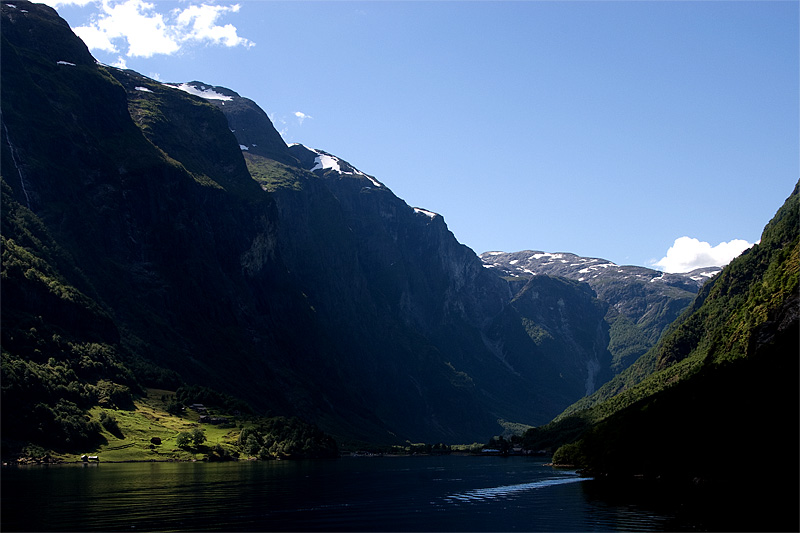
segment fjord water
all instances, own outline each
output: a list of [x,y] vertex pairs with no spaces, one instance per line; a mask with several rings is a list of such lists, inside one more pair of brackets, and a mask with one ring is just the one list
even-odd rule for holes
[[2,475],[2,531],[198,531],[531,531],[668,530],[672,516],[625,503],[608,504],[585,489],[589,482],[573,472],[545,467],[541,458],[433,456],[429,457],[362,457],[323,461],[287,461],[216,463],[149,463],[70,465],[3,468]]

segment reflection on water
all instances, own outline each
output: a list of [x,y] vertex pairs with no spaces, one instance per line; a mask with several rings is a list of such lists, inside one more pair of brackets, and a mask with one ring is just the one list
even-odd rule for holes
[[587,482],[574,473],[555,470],[532,458],[468,457],[345,458],[334,461],[206,463],[150,463],[8,468],[2,470],[2,531],[216,531],[515,531],[663,530],[671,514],[654,513],[633,505],[611,505],[587,496],[583,488]]

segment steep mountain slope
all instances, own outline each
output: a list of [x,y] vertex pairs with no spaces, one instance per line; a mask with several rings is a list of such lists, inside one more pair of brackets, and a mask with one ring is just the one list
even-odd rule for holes
[[[321,179],[303,182],[302,188],[324,186],[333,196],[328,206],[338,206],[341,214],[334,218],[329,213],[315,222],[308,208],[297,209],[296,200],[301,181],[289,179],[270,162],[260,159],[249,151],[245,153],[252,174],[274,193],[277,202],[294,234],[281,242],[297,245],[300,219],[332,231],[331,221],[341,218],[353,239],[355,260],[347,266],[359,270],[371,299],[435,345],[437,351],[446,355],[447,367],[456,373],[447,379],[479,386],[481,404],[488,401],[497,417],[534,422],[547,418],[546,414],[572,397],[579,397],[611,377],[606,348],[608,341],[597,303],[565,308],[571,320],[545,312],[537,312],[538,323],[554,333],[543,345],[540,333],[530,336],[534,323],[529,316],[521,316],[519,301],[512,301],[512,287],[485,268],[471,250],[457,242],[440,215],[425,209],[409,207],[378,180],[330,153],[293,144],[289,150],[302,167]],[[576,284],[553,283],[537,289],[553,303],[566,300],[594,299]],[[319,276],[322,269],[314,266],[303,278],[325,280],[318,290],[325,291],[349,278],[335,269],[327,267],[324,278]],[[363,286],[349,281],[341,294],[330,299],[335,314],[328,319],[334,324],[342,316],[341,301],[352,299],[351,288]],[[328,235],[325,241],[337,243],[330,257],[342,253],[341,241]],[[299,256],[294,268],[304,269],[309,260]],[[310,197],[318,200],[325,195],[316,190]],[[321,241],[311,239],[308,244],[319,249]],[[469,376],[477,376],[490,385],[484,385]],[[594,333],[587,335],[581,331],[584,325]],[[526,295],[536,297],[536,289]]]
[[163,84],[135,73],[98,65],[53,9],[23,1],[2,4],[2,176],[4,183],[3,236],[3,406],[18,405],[20,417],[3,415],[3,439],[33,439],[25,409],[41,404],[47,416],[84,440],[91,438],[92,426],[68,428],[99,400],[124,403],[144,385],[170,387],[183,383],[205,385],[246,400],[259,412],[300,416],[339,436],[364,441],[474,441],[499,431],[498,418],[539,425],[610,377],[605,305],[581,284],[541,277],[517,293],[454,238],[441,216],[406,204],[379,181],[327,152],[284,144],[263,110],[231,90],[199,83]]
[[[330,153],[295,144],[287,148],[299,163],[300,170],[258,155],[257,150],[246,146],[244,136],[239,140],[252,175],[274,196],[287,233],[279,241],[288,265],[309,285],[309,296],[326,324],[335,325],[335,331],[357,328],[364,320],[364,311],[377,314],[376,323],[401,321],[399,327],[432,344],[445,358],[445,376],[448,382],[458,384],[457,403],[464,406],[463,394],[470,388],[474,403],[491,405],[492,418],[520,417],[526,420],[542,420],[557,406],[585,393],[587,380],[592,386],[610,377],[603,355],[607,341],[595,346],[598,337],[583,339],[582,350],[575,350],[575,340],[558,337],[548,348],[538,348],[532,343],[504,343],[504,336],[526,334],[520,316],[498,328],[495,318],[508,313],[511,293],[507,284],[485,269],[472,251],[460,244],[448,230],[441,216],[424,209],[409,207],[384,184]],[[371,327],[360,337],[351,336],[353,354],[384,342],[379,328]],[[411,383],[417,390],[435,390],[432,386],[420,387],[420,381],[442,373],[439,367]],[[192,87],[222,94],[233,94],[226,89],[192,81]],[[419,420],[420,413],[431,412],[433,403],[426,400],[425,406],[409,411],[409,417]],[[463,420],[464,427],[476,425],[481,409],[470,409],[472,413]],[[226,114],[232,103],[215,99],[209,100]],[[409,358],[401,354],[391,355],[398,346],[379,348],[388,357]],[[559,298],[576,290],[575,286],[558,286]],[[479,375],[491,386],[473,382],[472,375]],[[376,378],[373,372],[358,381],[368,383]],[[425,417],[435,426],[440,415]],[[556,354],[570,352],[572,357],[559,358]],[[256,125],[258,117],[266,117],[259,112],[250,123]],[[572,352],[563,344],[571,343]],[[593,360],[590,366],[582,358]]]
[[10,187],[2,180],[2,274],[2,347],[3,455],[7,446],[18,447],[30,441],[49,446],[88,445],[94,441],[99,427],[84,418],[84,408],[97,404],[128,406],[132,394],[140,391],[132,372],[123,363],[125,356],[118,331],[108,312],[87,294],[93,289],[70,257],[52,238],[45,227],[29,210],[12,199]]
[[[618,408],[641,397],[642,391],[653,390],[684,375],[691,375],[702,361],[710,357],[735,360],[746,356],[753,348],[748,346],[764,320],[768,326],[774,319],[769,317],[778,312],[776,306],[785,306],[786,322],[779,326],[783,329],[792,327],[791,319],[796,321],[796,292],[792,295],[792,288],[797,282],[797,262],[792,263],[796,249],[798,203],[797,187],[764,230],[760,243],[744,253],[724,269],[721,274],[703,287],[690,307],[669,327],[662,340],[628,369],[615,377],[594,394],[580,400],[559,415],[558,420],[587,409],[604,417]],[[606,404],[602,402],[621,395]]]
[[625,369],[654,345],[665,329],[691,302],[702,285],[722,269],[715,267],[701,268],[685,274],[670,274],[643,267],[617,265],[605,259],[582,257],[569,253],[551,253],[527,250],[519,252],[487,252],[480,255],[484,264],[507,278],[525,280],[537,275],[559,276],[587,283],[596,293],[598,298],[609,304],[606,319],[610,328],[609,350],[613,358],[612,369],[615,374]]
[[297,160],[288,153],[288,148],[271,122],[264,111],[252,100],[242,97],[236,92],[226,88],[208,86],[196,80],[188,83],[174,84],[168,84],[181,90],[217,104],[222,108],[230,128],[240,143],[240,149],[282,163],[297,166]]
[[[623,387],[618,394],[587,409],[562,418],[554,427],[564,430],[582,425],[589,427],[577,442],[561,447],[553,460],[580,463],[596,474],[684,480],[695,479],[716,491],[735,486],[732,508],[740,511],[753,505],[768,505],[776,513],[757,515],[756,522],[732,523],[737,529],[797,528],[799,410],[800,330],[800,299],[797,292],[800,273],[800,183],[764,230],[760,243],[731,262],[719,275],[703,287],[694,302],[650,353],[654,371],[648,376]],[[766,461],[779,463],[777,468],[741,468],[741,454],[745,451]]]
[[[268,353],[286,354],[283,343],[310,354],[316,338],[313,315],[274,252],[274,204],[251,179],[224,116],[201,100],[167,87],[151,92],[132,90],[161,100],[156,104],[139,106],[142,129],[131,120],[127,91],[110,75],[109,69],[97,65],[82,43],[52,9],[25,2],[2,5],[2,135],[2,176],[9,186],[8,199],[29,209],[30,225],[43,228],[62,251],[69,269],[47,264],[67,278],[64,287],[74,286],[97,303],[116,330],[128,368],[135,368],[141,381],[174,386],[178,378],[208,381],[213,374],[215,387],[245,396],[261,408],[291,405],[269,364],[257,364]],[[16,300],[3,298],[3,364],[26,359],[29,355],[13,347],[18,333],[29,328],[14,310]],[[66,333],[77,339],[87,338],[84,321],[74,321]],[[51,343],[48,329],[38,327],[29,343]],[[13,294],[14,278],[5,276],[8,266],[4,263],[3,294]],[[45,317],[44,302],[33,301],[27,314]],[[13,239],[15,230],[8,223],[13,209],[3,209],[4,228]],[[247,367],[250,380],[242,380],[236,367]],[[298,327],[308,331],[306,336],[289,340]],[[74,357],[63,351],[48,354],[58,358]],[[111,379],[101,372],[90,379]],[[291,376],[292,371],[285,363],[281,369]]]

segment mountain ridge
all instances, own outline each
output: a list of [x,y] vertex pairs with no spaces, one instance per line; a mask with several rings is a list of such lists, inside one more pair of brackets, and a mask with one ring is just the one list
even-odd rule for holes
[[[721,271],[723,267],[701,267],[685,273],[669,273],[637,265],[618,265],[607,259],[580,256],[570,252],[547,252],[535,250],[523,250],[515,252],[488,251],[479,255],[487,267],[497,269],[505,275],[522,276],[546,273],[583,281],[588,281],[602,276],[602,272],[609,268],[627,278],[635,277],[646,281],[659,282],[680,287],[693,285],[698,290],[708,279]],[[580,265],[579,271],[574,269]]]
[[720,271],[719,267],[700,268],[686,274],[670,274],[641,266],[621,266],[605,259],[585,257],[565,252],[554,253],[532,250],[515,252],[486,252],[480,255],[485,267],[508,279],[511,284],[517,285],[535,276],[546,275],[562,277],[586,284],[594,291],[599,299],[608,303],[608,310],[605,318],[610,327],[610,349],[613,358],[612,367],[614,374],[621,372],[653,346],[668,326],[693,299],[704,283]]

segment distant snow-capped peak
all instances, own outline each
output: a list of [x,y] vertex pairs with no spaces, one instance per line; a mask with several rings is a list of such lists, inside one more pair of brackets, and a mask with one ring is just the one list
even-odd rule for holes
[[578,256],[574,254],[565,252],[555,253],[526,250],[524,251],[508,253],[499,251],[486,252],[480,255],[485,267],[497,270],[511,276],[526,276],[542,274],[555,275],[590,283],[611,278],[617,279],[638,280],[642,282],[662,283],[669,285],[684,283],[688,279],[698,287],[722,270],[718,267],[708,267],[681,274],[670,274],[640,266],[621,266],[604,259]]

